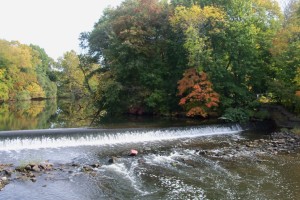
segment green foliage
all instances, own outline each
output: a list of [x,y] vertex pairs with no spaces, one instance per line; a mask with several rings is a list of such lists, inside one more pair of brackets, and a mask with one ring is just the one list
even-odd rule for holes
[[[125,0],[119,7],[106,9],[103,15],[98,21],[91,32],[81,34],[81,46],[88,50],[88,54],[82,56],[74,66],[78,66],[83,74],[74,76],[80,84],[80,88],[87,88],[91,93],[95,93],[98,106],[101,110],[105,110],[109,113],[118,113],[134,111],[134,113],[146,112],[164,114],[181,110],[178,106],[177,83],[187,69],[194,68],[201,72],[206,72],[212,85],[211,89],[219,94],[219,113],[223,113],[223,118],[232,121],[245,121],[254,116],[261,118],[268,117],[263,113],[255,113],[259,104],[256,96],[267,94],[275,101],[297,109],[298,102],[295,94],[300,90],[299,47],[299,1],[295,0],[291,5],[285,21],[277,2],[272,0],[242,0],[238,1],[214,0],[173,0],[169,2],[156,0]],[[68,77],[66,84],[70,84],[75,78]],[[88,78],[95,73],[99,75],[94,77],[94,82]],[[90,64],[100,62],[102,66]],[[71,73],[77,73],[75,68]],[[92,60],[86,64],[86,60]]]
[[31,45],[30,46],[21,44],[15,41],[9,42],[5,40],[0,40],[0,101],[13,100],[24,100],[36,98],[56,98],[56,87],[55,83],[50,80],[47,74],[47,72],[51,71],[51,67],[52,59],[48,57],[44,50],[37,46]]
[[242,108],[227,108],[224,113],[220,119],[224,119],[225,121],[232,122],[245,122],[249,121],[250,117],[249,110],[246,110]]
[[[89,33],[83,33],[81,36],[81,45],[89,48],[89,54],[95,56],[96,60],[100,60],[102,68],[111,72],[114,76],[114,81],[121,85],[120,98],[127,101],[118,105],[123,112],[128,112],[134,108],[139,108],[142,110],[149,112],[166,114],[178,108],[177,103],[176,92],[177,82],[181,76],[186,58],[184,49],[179,35],[173,33],[169,22],[170,8],[165,2],[161,2],[157,0],[146,1],[140,0],[126,0],[116,9],[109,8],[105,10],[104,14],[95,25],[94,29]],[[98,87],[102,96],[104,90]],[[110,105],[109,108],[113,108],[117,105]],[[113,101],[108,102],[113,103]]]
[[21,91],[17,93],[15,99],[19,101],[24,100],[30,100],[31,99],[30,92],[25,90],[23,91]]
[[9,99],[9,90],[6,84],[0,81],[0,102],[3,101],[5,101]]
[[266,110],[259,110],[253,114],[253,117],[258,120],[262,120],[261,121],[263,120],[270,119],[270,113]]
[[300,135],[300,128],[298,127],[296,127],[292,129],[291,132],[295,134]]
[[121,112],[122,104],[124,104],[127,100],[121,98],[122,86],[121,84],[114,80],[113,76],[108,72],[101,75],[97,91],[95,95],[95,97],[96,103],[99,108],[99,110],[108,114],[111,115],[117,114]]
[[273,78],[269,84],[269,89],[272,94],[273,100],[277,102],[282,104],[287,107],[292,111],[299,113],[299,97],[296,96],[298,90],[300,91],[300,83],[299,79],[300,75],[300,36],[299,38],[300,30],[300,23],[299,19],[300,15],[299,11],[300,9],[300,0],[293,0],[286,6],[285,11],[285,18],[281,29],[277,32],[276,36],[273,41],[273,47],[271,48],[271,52],[273,56],[273,64],[272,68],[274,72]]
[[63,57],[59,59],[56,67],[60,70],[55,73],[49,74],[51,78],[56,79],[58,86],[58,97],[65,97],[78,99],[84,96],[88,96],[95,93],[97,89],[98,84],[98,79],[99,79],[98,75],[101,70],[101,66],[95,62],[93,58],[87,55],[77,55],[75,51],[71,51],[65,53]]

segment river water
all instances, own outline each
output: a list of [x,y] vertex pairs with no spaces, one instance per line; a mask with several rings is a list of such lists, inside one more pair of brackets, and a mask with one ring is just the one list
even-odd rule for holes
[[[27,200],[54,199],[65,200],[118,199],[204,199],[299,199],[300,193],[300,157],[298,153],[273,155],[259,149],[241,148],[246,141],[262,138],[268,138],[269,130],[259,130],[249,126],[242,126],[238,124],[192,125],[188,123],[187,125],[178,125],[171,127],[146,127],[114,129],[99,128],[67,128],[24,131],[0,131],[0,163],[5,164],[11,163],[16,166],[47,161],[57,166],[61,166],[61,170],[50,171],[39,175],[36,182],[14,178],[0,193],[0,199],[15,200],[23,199]],[[99,168],[94,168],[92,173],[83,172],[83,166],[88,166],[96,163],[102,164]],[[130,149],[135,149],[139,151],[138,155],[134,157],[128,156]],[[107,161],[114,156],[118,158],[112,164]]]

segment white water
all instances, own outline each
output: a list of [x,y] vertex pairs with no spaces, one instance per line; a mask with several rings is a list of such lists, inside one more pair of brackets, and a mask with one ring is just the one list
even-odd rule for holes
[[171,140],[185,138],[193,138],[197,137],[206,136],[226,134],[233,134],[241,132],[242,128],[238,125],[234,125],[229,127],[220,127],[216,126],[204,127],[181,129],[174,130],[174,129],[159,130],[145,131],[131,131],[112,133],[100,133],[91,135],[73,136],[63,136],[54,138],[50,136],[35,137],[21,138],[8,138],[0,140],[0,151],[5,151],[29,149],[56,148],[68,147],[87,146],[99,146],[106,145],[123,144],[132,143],[151,142],[158,141]]

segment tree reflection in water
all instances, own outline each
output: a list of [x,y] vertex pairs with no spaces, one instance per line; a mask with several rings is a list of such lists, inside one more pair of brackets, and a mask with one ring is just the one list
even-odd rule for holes
[[24,101],[4,103],[0,104],[0,130],[24,130],[37,129],[60,128],[85,127],[90,126],[91,121],[93,116],[95,112],[93,106],[87,99],[83,99],[75,101],[72,101],[68,99],[59,100],[53,99],[54,100],[30,101]]

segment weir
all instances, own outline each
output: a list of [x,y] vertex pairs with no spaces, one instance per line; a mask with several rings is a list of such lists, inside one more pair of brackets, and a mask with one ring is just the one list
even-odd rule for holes
[[234,134],[243,131],[242,127],[238,125],[231,125],[229,126],[213,126],[181,128],[153,129],[75,129],[38,130],[28,131],[10,131],[0,132],[0,151],[4,151],[28,149],[57,148],[83,146],[95,146],[108,145],[132,143],[149,142],[171,140],[185,138],[192,138],[204,136],[227,134]]

